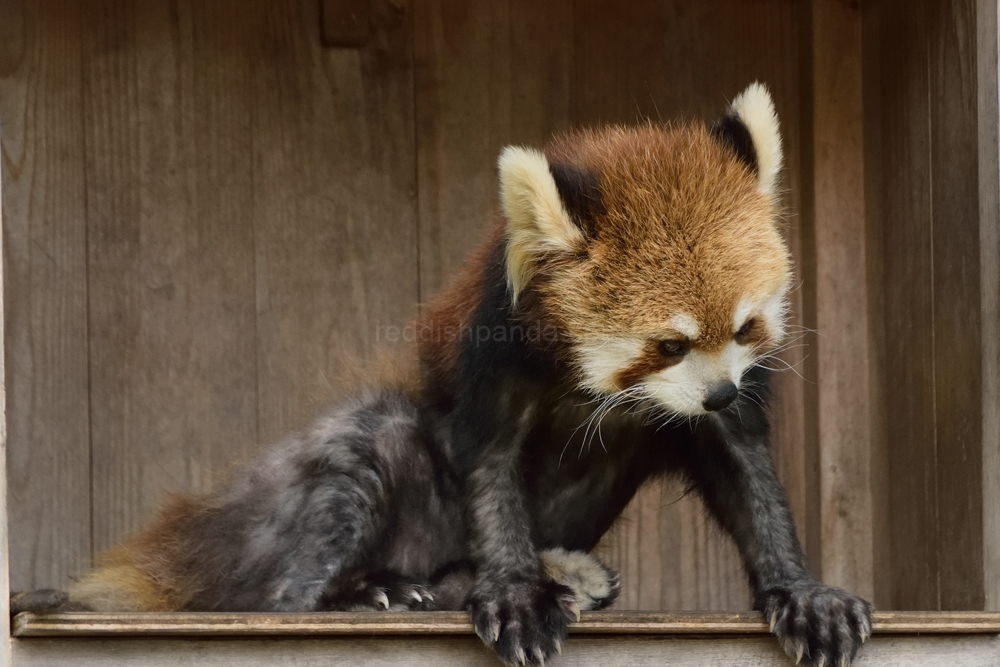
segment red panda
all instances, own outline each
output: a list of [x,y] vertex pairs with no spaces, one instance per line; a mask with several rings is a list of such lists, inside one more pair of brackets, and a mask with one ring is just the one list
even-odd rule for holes
[[485,240],[446,289],[425,306],[417,321],[419,370],[411,386],[384,385],[362,390],[303,432],[271,447],[213,494],[176,500],[145,531],[106,556],[69,591],[70,606],[98,609],[304,611],[346,609],[468,609],[477,633],[507,665],[539,664],[559,649],[578,611],[611,604],[618,590],[617,575],[588,554],[644,482],[668,474],[686,479],[739,549],[756,609],[763,612],[788,655],[815,665],[848,664],[871,631],[871,604],[810,577],[768,446],[768,370],[759,362],[782,341],[791,261],[778,227],[777,179],[782,165],[781,139],[770,95],[755,83],[737,97],[720,121],[584,129],[555,138],[543,151],[510,146],[499,159],[501,209]]

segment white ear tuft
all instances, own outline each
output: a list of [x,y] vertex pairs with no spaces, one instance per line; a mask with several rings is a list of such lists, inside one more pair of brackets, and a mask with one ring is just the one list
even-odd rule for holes
[[544,252],[572,252],[584,243],[583,233],[570,217],[561,199],[547,159],[541,152],[532,149],[510,146],[502,151],[499,160],[499,173],[502,204],[506,218],[506,257],[508,286],[514,303],[533,275],[537,257]]
[[755,81],[734,99],[731,105],[731,110],[748,129],[756,151],[759,182],[762,191],[769,195],[773,195],[778,173],[782,166],[782,148],[778,121],[771,97],[765,85]]

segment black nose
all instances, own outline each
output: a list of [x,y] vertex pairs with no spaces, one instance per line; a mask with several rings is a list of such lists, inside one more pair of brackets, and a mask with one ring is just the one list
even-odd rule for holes
[[736,385],[731,382],[723,382],[711,389],[703,403],[704,409],[708,411],[715,411],[723,409],[732,403],[738,395],[739,391]]

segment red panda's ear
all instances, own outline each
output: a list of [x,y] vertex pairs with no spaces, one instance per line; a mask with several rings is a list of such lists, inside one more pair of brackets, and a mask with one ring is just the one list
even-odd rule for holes
[[581,228],[575,223],[561,197],[558,185],[546,157],[542,153],[535,150],[512,146],[504,149],[499,158],[499,171],[502,206],[506,217],[506,262],[508,286],[514,302],[535,273],[538,258],[545,253],[558,252],[576,252],[584,245],[585,239]]
[[592,238],[596,235],[597,217],[606,214],[599,178],[596,174],[569,164],[550,163],[549,170],[555,182],[561,201],[574,222],[580,227],[586,237]]
[[761,191],[773,197],[778,174],[782,166],[782,147],[778,122],[771,97],[766,87],[762,84],[755,82],[735,98],[725,116],[716,122],[711,129],[712,134],[730,149],[756,173]]

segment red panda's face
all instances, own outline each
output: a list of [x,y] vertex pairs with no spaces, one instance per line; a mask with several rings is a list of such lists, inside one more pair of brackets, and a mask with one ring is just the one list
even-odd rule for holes
[[652,400],[674,414],[697,415],[729,406],[741,387],[745,371],[778,345],[783,336],[787,294],[791,272],[789,257],[777,226],[774,183],[780,164],[780,141],[770,99],[763,87],[754,85],[737,99],[726,117],[711,129],[699,124],[605,129],[572,134],[556,141],[545,153],[508,148],[500,160],[507,229],[508,282],[515,298],[526,289],[535,290],[546,313],[556,320],[568,341],[581,386],[597,394]]

